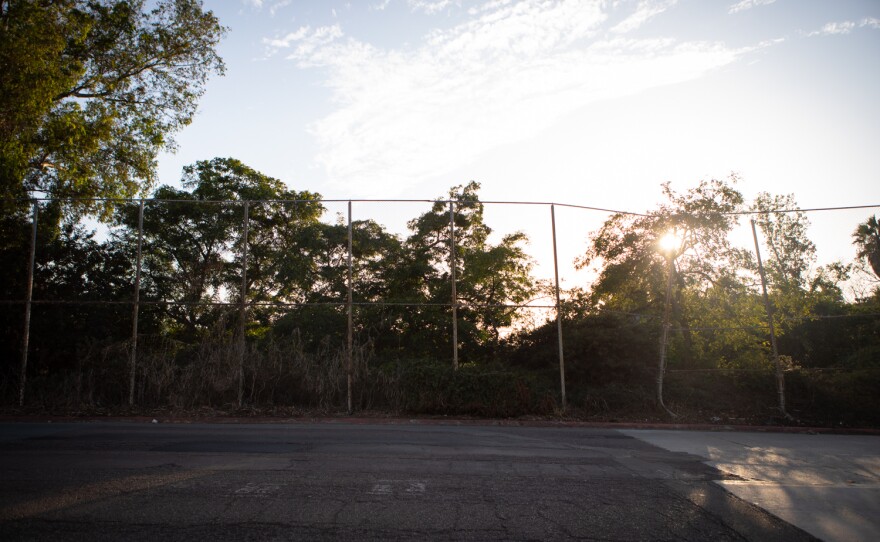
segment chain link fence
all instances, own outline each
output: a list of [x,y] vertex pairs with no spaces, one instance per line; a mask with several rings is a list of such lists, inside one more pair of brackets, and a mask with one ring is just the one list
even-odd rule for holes
[[[114,299],[42,298],[33,294],[37,266],[47,269],[59,264],[39,255],[40,211],[46,200],[33,201],[25,286],[22,298],[3,300],[8,312],[22,308],[17,394],[18,405],[25,405],[28,390],[29,356],[33,350],[31,333],[34,307],[85,307],[112,306],[120,318],[127,309],[130,337],[112,352],[117,378],[124,358],[127,387],[125,402],[135,406],[138,389],[144,390],[144,380],[161,378],[149,371],[145,359],[151,355],[140,350],[145,335],[139,324],[144,311],[215,307],[224,309],[229,354],[225,358],[226,381],[234,382],[236,405],[242,408],[254,394],[255,387],[271,385],[257,382],[256,370],[247,370],[249,357],[256,355],[247,338],[254,311],[272,312],[271,321],[276,322],[291,310],[307,307],[331,307],[344,314],[345,327],[331,332],[345,339],[330,360],[318,363],[317,371],[333,372],[335,382],[344,381],[344,407],[351,413],[359,404],[355,397],[364,353],[355,336],[366,323],[357,321],[360,309],[393,307],[417,312],[428,309],[447,312],[445,340],[448,344],[448,362],[454,370],[460,369],[461,326],[475,327],[470,318],[481,310],[499,309],[516,315],[521,323],[531,313],[532,327],[552,326],[555,337],[544,348],[552,344],[557,370],[556,399],[563,412],[567,409],[566,370],[566,340],[578,326],[577,315],[587,313],[616,315],[648,334],[656,334],[659,361],[653,365],[657,400],[664,409],[664,375],[672,375],[680,385],[704,374],[746,375],[750,372],[767,375],[767,368],[719,367],[667,367],[671,333],[712,335],[724,331],[745,333],[746,340],[766,341],[772,362],[778,410],[787,417],[785,375],[792,370],[791,357],[779,351],[776,326],[781,325],[768,298],[768,286],[761,260],[761,238],[752,220],[753,252],[758,257],[760,282],[752,285],[752,294],[764,296],[764,321],[742,324],[733,318],[721,325],[682,326],[674,324],[670,316],[675,262],[670,256],[664,311],[647,313],[607,310],[600,306],[584,306],[578,291],[587,292],[594,276],[585,271],[576,274],[571,257],[583,251],[589,236],[615,210],[545,202],[426,200],[341,200],[195,201],[151,199],[118,201],[132,213],[127,226],[119,226],[105,235],[127,239],[131,256],[127,287],[121,284]],[[429,205],[435,216],[447,215],[446,231],[437,237],[433,253],[445,253],[445,260],[433,261],[433,267],[443,267],[449,298],[427,302],[416,292],[397,292],[392,300],[358,294],[358,274],[371,265],[377,270],[384,264],[382,251],[358,258],[356,238],[370,223],[355,220],[352,206],[380,206],[384,211],[399,206],[422,209]],[[532,252],[524,255],[545,276],[529,279],[543,287],[542,295],[518,302],[490,300],[482,303],[462,299],[458,287],[472,278],[462,264],[457,230],[457,214],[477,205],[492,209],[512,209],[514,226],[529,230]],[[238,224],[233,239],[224,239],[211,259],[225,266],[226,278],[213,284],[204,283],[198,297],[165,298],[143,297],[144,262],[155,257],[145,240],[161,226],[161,221],[151,221],[151,214],[158,216],[180,207],[206,207],[189,227],[210,229],[221,213]],[[345,230],[345,239],[335,239],[337,251],[327,260],[339,273],[324,281],[343,279],[345,287],[334,290],[338,297],[308,298],[297,292],[260,292],[247,273],[265,264],[264,244],[273,224],[298,223],[301,211],[318,205],[325,216],[335,207],[337,231]],[[804,314],[788,319],[809,322],[859,319],[876,333],[878,313],[866,312],[858,314]],[[557,222],[559,209],[567,212],[564,243],[560,242]],[[809,367],[812,372],[846,371],[846,367]],[[283,255],[286,261],[312,257],[304,252]],[[236,266],[239,280],[236,292],[231,277]],[[183,268],[188,263],[174,260],[167,265]],[[579,372],[591,361],[578,358]],[[517,219],[528,214],[532,220],[528,225]],[[845,209],[870,209],[878,206],[859,206]],[[254,229],[255,220],[261,223],[259,231]],[[502,332],[515,332],[516,325]]]

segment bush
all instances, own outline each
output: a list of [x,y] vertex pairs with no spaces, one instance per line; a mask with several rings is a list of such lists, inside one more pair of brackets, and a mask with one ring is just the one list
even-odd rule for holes
[[799,369],[786,374],[786,388],[791,411],[797,415],[821,425],[859,425],[876,426],[880,425],[880,367],[849,370],[819,370]]
[[529,414],[551,414],[557,406],[552,384],[533,372],[514,370],[497,365],[463,364],[455,371],[449,362],[423,361],[401,361],[382,366],[380,371],[388,376],[393,385],[392,406],[397,410],[422,414],[459,415],[463,414],[492,417],[511,417]]

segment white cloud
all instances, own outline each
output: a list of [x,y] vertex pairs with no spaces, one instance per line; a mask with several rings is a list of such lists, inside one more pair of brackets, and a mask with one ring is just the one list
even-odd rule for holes
[[805,34],[809,37],[822,36],[847,35],[857,28],[862,28],[867,27],[873,29],[880,29],[880,19],[870,17],[866,17],[857,23],[853,21],[832,22],[825,24],[821,29]]
[[280,0],[270,5],[270,15],[273,16],[280,10],[288,6],[292,3],[292,0]]
[[655,16],[662,13],[672,6],[677,3],[677,0],[640,0],[635,12],[613,27],[611,31],[615,33],[626,33],[637,29],[643,25],[646,21]]
[[[281,38],[263,40],[269,48],[271,54],[281,49],[294,48],[288,58],[300,59],[300,67],[308,67],[324,63],[320,59],[321,53],[325,48],[344,35],[339,23],[331,26],[324,26],[313,29],[309,26],[304,26]],[[309,58],[314,58],[314,62],[308,62]]]
[[848,34],[856,27],[856,23],[849,21],[845,21],[841,22],[832,22],[825,25],[819,30],[806,34],[809,36],[820,36],[835,35]]
[[[269,4],[269,12],[270,16],[274,17],[278,11],[288,6],[292,3],[292,0],[275,0]],[[250,6],[260,12],[267,3],[263,0],[241,0],[243,4]]]
[[730,6],[728,10],[728,13],[732,14],[747,10],[756,7],[764,5],[768,5],[773,3],[777,0],[742,0],[737,3]]
[[[633,94],[652,88],[690,80],[734,61],[747,51],[704,42],[681,42],[671,39],[638,39],[608,33],[609,4],[600,1],[564,0],[495,0],[471,12],[470,20],[453,28],[431,32],[415,49],[382,49],[344,36],[341,27],[302,28],[283,38],[266,42],[272,49],[290,49],[289,57],[303,67],[312,66],[326,70],[326,83],[338,108],[309,127],[321,149],[317,161],[341,190],[381,192],[387,194],[469,163],[486,151],[530,137],[552,126],[556,120],[596,101]],[[670,2],[641,2],[627,17],[639,17]]]
[[859,26],[864,27],[866,26],[875,29],[880,29],[880,19],[875,18],[871,17],[867,17],[861,21]]
[[370,9],[376,11],[382,11],[386,9],[390,3],[391,0],[382,0],[377,3],[370,6]]
[[412,11],[421,11],[430,15],[438,13],[453,5],[460,6],[460,2],[455,0],[407,0]]

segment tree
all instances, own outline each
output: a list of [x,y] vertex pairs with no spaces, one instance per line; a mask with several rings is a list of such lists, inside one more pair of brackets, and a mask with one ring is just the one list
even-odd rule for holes
[[[535,292],[530,273],[532,262],[521,246],[529,240],[520,232],[503,236],[498,244],[488,242],[492,230],[483,220],[484,207],[478,198],[479,183],[472,181],[465,185],[453,187],[449,192],[449,199],[454,202],[451,216],[449,202],[437,201],[430,211],[410,221],[408,225],[412,233],[405,242],[409,257],[408,264],[401,267],[397,277],[407,291],[420,296],[424,303],[439,305],[452,303],[451,234],[451,221],[454,225],[456,296],[458,305],[459,339],[464,348],[472,351],[496,344],[500,338],[500,330],[513,324],[518,313],[517,309],[503,306],[507,304],[522,304]],[[435,343],[437,350],[444,347],[451,316],[447,311],[429,307],[418,309],[406,324],[419,345]]]
[[[347,324],[348,270],[348,226],[341,218],[335,225],[317,221],[302,225],[298,232],[294,258],[304,263],[303,273],[302,305],[285,309],[284,315],[272,328],[277,335],[296,333],[306,348],[312,350],[345,344]],[[368,343],[375,344],[377,349],[391,350],[399,339],[400,307],[393,304],[406,294],[398,290],[399,285],[394,278],[402,267],[404,255],[400,239],[372,220],[357,220],[352,222],[352,291],[354,307],[353,329],[357,345]]]
[[758,194],[752,206],[752,210],[757,212],[755,220],[763,235],[765,243],[770,250],[766,264],[773,283],[779,287],[786,285],[792,288],[806,288],[809,281],[809,275],[816,258],[815,244],[807,237],[809,221],[805,213],[797,210],[797,204],[793,194],[773,196],[765,192]]
[[875,275],[880,279],[880,223],[875,216],[871,216],[863,223],[859,224],[853,235],[853,243],[858,249],[857,257],[866,260],[871,267]]
[[[850,267],[837,262],[824,266],[814,267],[816,262],[816,247],[806,234],[810,224],[806,213],[797,210],[797,203],[793,195],[771,195],[767,193],[759,193],[751,207],[756,212],[755,221],[761,232],[762,241],[769,250],[764,256],[769,293],[775,313],[779,314],[781,330],[786,331],[797,325],[800,320],[814,313],[817,306],[843,303],[843,297],[840,284],[849,277]],[[748,266],[752,272],[757,272],[756,262],[749,260]]]
[[[245,201],[248,202],[248,256],[246,292],[248,301],[298,301],[304,299],[310,286],[308,268],[313,263],[300,256],[301,229],[315,223],[323,212],[319,194],[289,190],[280,180],[265,175],[232,158],[217,158],[210,161],[201,161],[184,169],[183,190],[167,186],[160,187],[144,213],[144,275],[146,294],[160,300],[177,302],[163,306],[166,314],[176,326],[190,336],[198,334],[219,317],[218,311],[210,303],[232,300],[229,295],[241,291]],[[119,238],[130,245],[136,242],[138,210],[134,203],[121,207],[118,217]],[[268,324],[269,313],[257,311],[256,318]]]
[[[704,293],[710,288],[724,282],[735,281],[735,263],[742,257],[742,253],[730,245],[727,235],[738,222],[733,212],[739,210],[743,200],[742,195],[732,186],[738,180],[734,175],[727,181],[701,181],[698,186],[682,194],[675,193],[667,182],[662,186],[667,202],[645,215],[614,214],[592,237],[592,242],[585,255],[575,262],[580,269],[596,263],[599,273],[591,288],[589,300],[593,308],[659,315],[665,301],[666,279],[671,271],[673,278],[672,310],[686,341],[690,342],[687,326],[689,316],[685,293],[689,291]],[[671,266],[661,249],[660,241],[672,232],[676,240]]]
[[[146,0],[0,0],[0,192],[5,212],[22,211],[20,200],[37,192],[56,198],[123,198],[146,192],[156,181],[156,156],[160,150],[174,148],[173,134],[190,123],[209,75],[224,72],[224,65],[215,49],[225,30],[210,11],[203,11],[200,0],[158,0],[145,12]],[[67,210],[79,212],[106,211],[111,207],[80,201]]]
[[[106,392],[117,400],[118,389],[112,391],[119,381],[92,374],[96,353],[129,338],[131,309],[127,302],[131,300],[132,258],[123,246],[95,240],[95,234],[78,225],[67,222],[55,228],[45,228],[37,231],[33,288],[34,299],[50,302],[34,304],[29,324],[30,342],[27,370],[30,387],[44,390],[32,397],[37,401],[58,401],[72,405],[88,398],[101,402],[110,399]],[[22,341],[22,314],[16,305],[11,305],[12,310],[1,311],[0,320],[0,357],[8,362],[0,365],[0,378],[5,382],[0,388],[9,399],[13,383],[20,383],[19,365],[12,360],[20,360]],[[10,268],[6,265],[10,258],[19,256],[0,249],[0,261],[4,262],[0,287],[4,299],[21,299],[27,274],[27,267]],[[156,331],[149,318],[142,318],[141,329]],[[41,216],[60,211],[50,205]],[[65,393],[52,392],[52,388],[65,389]],[[112,363],[103,366],[113,372]],[[49,222],[56,217],[44,216]]]
[[743,201],[742,195],[731,186],[737,179],[733,175],[728,182],[716,180],[704,181],[684,194],[676,194],[667,182],[662,189],[668,201],[656,210],[643,215],[616,214],[607,220],[596,234],[586,254],[575,263],[581,268],[598,262],[598,277],[591,289],[591,302],[596,309],[639,313],[656,316],[662,313],[663,321],[660,333],[660,361],[657,373],[657,403],[666,410],[663,398],[663,376],[665,371],[668,333],[671,318],[675,320],[681,337],[681,359],[691,364],[696,362],[695,339],[690,330],[691,324],[698,316],[691,314],[691,308],[719,288],[726,288],[737,282],[735,263],[743,254],[729,245],[728,234],[737,222],[736,214]]

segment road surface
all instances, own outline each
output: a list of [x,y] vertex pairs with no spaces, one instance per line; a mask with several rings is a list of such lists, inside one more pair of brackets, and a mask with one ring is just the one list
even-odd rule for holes
[[880,436],[862,435],[828,435],[804,433],[795,434],[743,432],[633,430],[624,433],[671,451],[687,453],[703,458],[709,465],[734,476],[717,481],[729,492],[770,512],[827,542],[880,541]]
[[305,540],[368,539],[497,540],[640,540],[785,541],[814,540],[809,534],[722,489],[715,481],[738,479],[703,463],[704,458],[691,453],[667,450],[621,432],[609,429],[401,424],[148,424],[103,422],[99,423],[0,423],[0,539],[5,540]]

